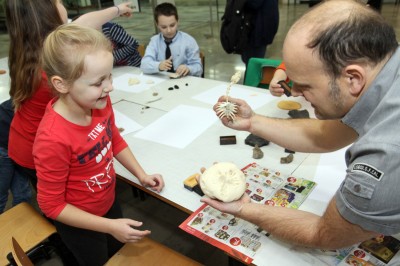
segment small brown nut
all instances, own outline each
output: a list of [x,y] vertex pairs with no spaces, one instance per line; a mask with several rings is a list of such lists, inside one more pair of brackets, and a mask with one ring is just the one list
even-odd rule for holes
[[2,69],[0,69],[0,75],[5,74],[6,74],[6,70]]

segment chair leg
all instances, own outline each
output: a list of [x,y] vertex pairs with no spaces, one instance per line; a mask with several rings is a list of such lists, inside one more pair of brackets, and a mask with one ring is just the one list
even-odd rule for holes
[[141,201],[144,201],[146,198],[146,194],[141,190],[133,186],[131,186],[132,191],[133,195],[135,198],[139,197]]

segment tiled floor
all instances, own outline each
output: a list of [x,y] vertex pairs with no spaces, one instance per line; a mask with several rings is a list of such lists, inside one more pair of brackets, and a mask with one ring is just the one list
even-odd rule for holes
[[[206,265],[228,265],[228,258],[223,252],[180,230],[178,226],[188,215],[152,197],[148,197],[143,201],[138,198],[134,198],[129,185],[119,181],[117,189],[118,197],[121,201],[125,216],[145,222],[143,227],[152,231],[151,237],[180,252]],[[205,4],[196,4],[197,2],[189,0],[176,1],[180,17],[180,29],[192,35],[197,41],[206,58],[205,74],[206,78],[228,81],[233,73],[237,70],[245,70],[239,55],[229,55],[224,52],[219,41],[219,30],[220,24],[217,19],[216,6],[213,6],[213,21],[210,25],[210,9],[207,1],[198,1]],[[131,19],[118,18],[117,21],[133,36],[145,45],[155,32],[150,4],[146,1],[141,1],[142,13],[135,13]],[[287,31],[294,21],[308,9],[308,5],[302,4],[293,5],[291,0],[292,5],[280,4],[280,24],[278,33],[275,38],[274,43],[268,47],[266,58],[281,58],[281,47]],[[400,36],[400,24],[397,7],[392,4],[384,4],[382,14],[396,29],[397,36]],[[5,57],[8,53],[9,40],[6,32],[0,32],[0,57]],[[224,1],[220,1],[218,17],[222,16]],[[57,265],[57,262],[53,261],[45,265]]]

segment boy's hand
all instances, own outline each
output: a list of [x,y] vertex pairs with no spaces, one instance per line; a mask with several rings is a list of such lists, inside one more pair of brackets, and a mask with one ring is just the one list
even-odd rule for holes
[[162,71],[167,71],[171,69],[172,69],[173,65],[172,60],[172,55],[171,57],[165,60],[160,62],[159,66],[159,70]]
[[270,93],[274,96],[280,97],[281,96],[284,94],[284,90],[278,82],[280,81],[280,80],[273,78],[270,83],[269,87]]
[[176,73],[177,74],[180,76],[185,76],[189,74],[190,72],[190,70],[187,65],[181,64],[183,65],[181,65],[177,68]]

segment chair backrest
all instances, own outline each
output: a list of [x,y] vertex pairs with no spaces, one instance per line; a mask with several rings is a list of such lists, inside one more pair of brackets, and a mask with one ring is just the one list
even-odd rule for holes
[[205,56],[203,52],[201,50],[200,52],[200,57],[203,70],[202,73],[201,77],[204,78],[205,66]]
[[9,241],[13,237],[18,239],[19,243],[24,250],[28,251],[39,245],[43,241],[56,232],[56,230],[54,226],[28,203],[24,202],[17,205],[9,209],[0,215],[0,265],[8,265],[7,254],[13,251]]
[[145,53],[145,46],[143,44],[139,44],[138,48],[137,49],[141,57],[143,57]]
[[27,255],[23,250],[17,241],[13,236],[12,238],[12,245],[13,249],[12,251],[13,257],[16,262],[18,266],[35,266]]
[[282,61],[278,59],[254,58],[250,58],[250,59],[247,65],[245,76],[244,85],[263,88],[268,88],[271,80],[274,74],[276,68]]

